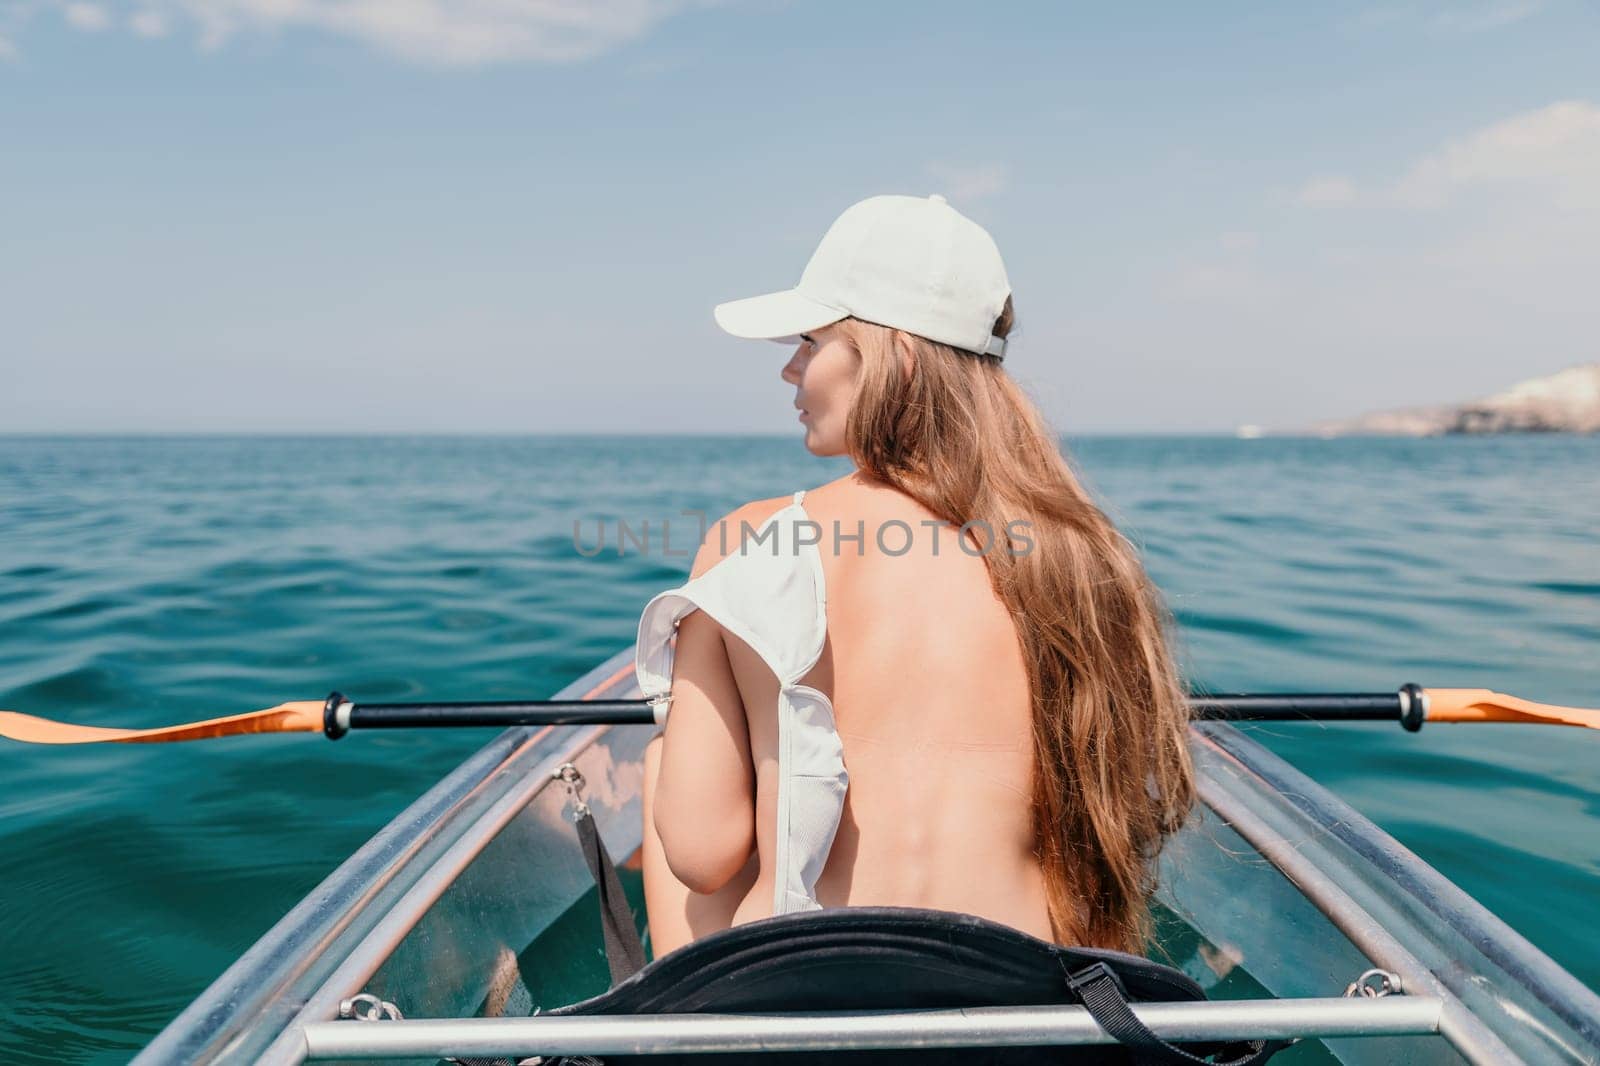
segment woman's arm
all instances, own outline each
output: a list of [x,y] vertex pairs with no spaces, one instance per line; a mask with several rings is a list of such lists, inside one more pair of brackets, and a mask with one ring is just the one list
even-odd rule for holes
[[[667,865],[676,879],[695,893],[717,892],[745,867],[755,844],[755,777],[744,708],[723,639],[720,625],[703,611],[694,610],[679,622],[673,672],[672,696],[653,801],[653,821]],[[690,575],[698,576],[721,560],[717,525],[712,525],[697,555]],[[736,542],[743,508],[727,518]]]
[[663,737],[657,736],[647,746],[644,754],[643,835],[642,860],[652,956],[658,958],[709,933],[731,927],[739,906],[751,889],[759,872],[758,857],[753,851],[743,870],[719,890],[709,895],[695,893],[674,877],[665,860],[659,836],[654,827],[654,803]]

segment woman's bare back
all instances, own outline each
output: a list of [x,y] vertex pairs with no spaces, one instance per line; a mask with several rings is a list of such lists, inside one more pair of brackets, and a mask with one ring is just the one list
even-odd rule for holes
[[[955,528],[934,528],[935,517],[910,497],[852,474],[806,493],[804,508],[821,529],[820,551],[827,590],[827,640],[817,665],[801,681],[831,698],[850,780],[842,821],[815,894],[824,906],[861,905],[917,906],[979,914],[1048,939],[1050,933],[1042,871],[1033,852],[1030,793],[1032,753],[1028,684],[1014,622],[991,586],[979,544],[962,551]],[[741,895],[731,921],[737,923],[771,915],[777,792],[777,679],[752,648],[724,631],[730,664],[746,711],[756,775],[757,869],[728,887]],[[789,502],[783,497],[752,517],[756,524]]]

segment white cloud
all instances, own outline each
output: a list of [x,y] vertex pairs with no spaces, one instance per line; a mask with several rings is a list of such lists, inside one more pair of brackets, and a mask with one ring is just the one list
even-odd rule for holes
[[66,4],[62,12],[66,20],[73,28],[89,32],[98,32],[109,28],[112,21],[110,13],[101,4],[82,2]]
[[1221,260],[1180,263],[1165,279],[1161,290],[1169,300],[1179,304],[1203,305],[1214,310],[1224,308],[1235,313],[1255,313],[1273,304],[1281,297],[1270,278],[1253,265],[1225,257]]
[[[1358,195],[1337,213],[1297,211],[1247,255],[1230,246],[1194,247],[1173,258],[1149,289],[1165,300],[1161,313],[1141,320],[1127,307],[1113,308],[1104,331],[1129,351],[1183,351],[1191,364],[1239,368],[1257,392],[1281,373],[1281,401],[1232,414],[1234,421],[1287,424],[1276,409],[1344,414],[1385,405],[1372,398],[1383,391],[1419,404],[1500,389],[1517,380],[1595,358],[1600,315],[1591,280],[1600,275],[1600,102],[1566,100],[1492,122],[1373,168],[1388,176],[1363,180]],[[1268,205],[1290,204],[1280,192],[1267,196]]]
[[1296,198],[1299,203],[1310,206],[1322,207],[1343,205],[1354,201],[1357,195],[1356,188],[1352,181],[1346,177],[1335,175],[1328,175],[1311,178],[1296,194]]
[[[188,27],[203,49],[217,49],[238,37],[298,31],[313,32],[351,39],[409,61],[435,66],[470,66],[512,62],[573,62],[591,58],[642,36],[659,23],[689,8],[711,6],[725,0],[124,0],[111,4],[75,0],[57,5],[67,22],[80,30],[100,31],[119,23],[137,36],[156,39]],[[0,36],[0,57],[12,51],[6,39]]]
[[148,39],[165,37],[168,32],[168,24],[166,16],[159,11],[149,10],[144,10],[135,13],[128,20],[129,29],[136,35]]
[[1586,101],[1563,101],[1500,121],[1474,132],[1415,163],[1395,184],[1394,197],[1405,206],[1442,209],[1458,194],[1469,189],[1503,188],[1521,197],[1543,196],[1565,209],[1600,209],[1600,106]]
[[927,173],[938,185],[936,191],[947,197],[959,211],[961,203],[984,199],[1001,191],[1009,184],[1006,166],[998,163],[963,165],[934,162],[926,167]]
[[1544,0],[1486,0],[1475,4],[1454,0],[1434,0],[1373,8],[1359,12],[1352,23],[1359,30],[1373,31],[1407,29],[1459,34],[1478,33],[1502,28],[1525,20],[1539,13],[1545,7]]
[[29,21],[35,14],[42,0],[0,0],[0,61],[17,58],[20,54],[16,43]]
[[[1406,166],[1383,194],[1364,197],[1364,204],[1384,203],[1412,208],[1441,209],[1465,192],[1499,190],[1522,199],[1537,198],[1567,210],[1600,209],[1600,105],[1585,100],[1558,102],[1487,125],[1446,144]],[[1343,175],[1322,175],[1309,178],[1292,197],[1297,203],[1314,207],[1345,206],[1358,201],[1357,186]]]
[[1225,252],[1236,254],[1244,254],[1254,251],[1260,243],[1259,234],[1253,231],[1237,230],[1224,232],[1220,238],[1220,245]]
[[1476,5],[1453,5],[1437,12],[1433,17],[1433,24],[1442,29],[1459,32],[1479,32],[1496,29],[1522,21],[1538,13],[1544,7],[1543,0],[1493,0],[1487,3]]

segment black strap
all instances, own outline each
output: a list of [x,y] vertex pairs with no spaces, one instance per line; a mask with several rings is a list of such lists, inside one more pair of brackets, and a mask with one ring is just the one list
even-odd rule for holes
[[604,948],[613,987],[645,966],[645,952],[629,905],[612,860],[606,850],[590,811],[585,806],[576,818],[576,827],[584,857],[598,890]]
[[1097,1023],[1120,1043],[1134,1051],[1137,1062],[1162,1066],[1258,1066],[1287,1045],[1283,1042],[1259,1040],[1228,1045],[1227,1051],[1242,1047],[1245,1052],[1238,1057],[1220,1062],[1200,1057],[1162,1039],[1141,1022],[1131,1009],[1120,983],[1111,969],[1103,963],[1096,963],[1068,976],[1068,983]]

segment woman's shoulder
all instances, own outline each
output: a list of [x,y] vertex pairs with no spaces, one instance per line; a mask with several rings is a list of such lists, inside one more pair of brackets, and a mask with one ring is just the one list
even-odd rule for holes
[[[827,530],[837,523],[852,527],[859,521],[881,521],[899,518],[914,520],[929,514],[918,502],[893,487],[866,479],[856,471],[820,485],[804,489],[801,503],[809,520]],[[691,577],[698,577],[729,556],[740,553],[741,546],[761,529],[769,519],[794,502],[794,493],[747,501],[709,523],[692,566]]]
[[691,568],[691,578],[698,577],[728,556],[738,554],[741,544],[772,517],[793,501],[793,494],[748,501],[709,523]]

